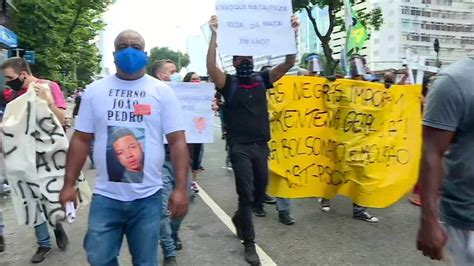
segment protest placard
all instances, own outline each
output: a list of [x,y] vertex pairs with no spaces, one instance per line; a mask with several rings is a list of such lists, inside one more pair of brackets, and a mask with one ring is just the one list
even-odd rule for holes
[[258,56],[269,55],[276,56],[290,54],[296,54],[297,50],[294,30],[291,26],[291,17],[293,13],[291,0],[216,0],[216,12],[219,20],[218,37],[219,53],[225,55]]
[[215,93],[215,85],[212,83],[195,83],[179,82],[175,83],[171,82],[172,83],[167,83],[174,91],[182,108],[186,129],[186,137],[187,143],[214,143],[214,113],[212,110],[212,103]]
[[[46,101],[38,98],[30,86],[29,92],[8,103],[3,120],[3,146],[5,173],[11,187],[11,196],[17,220],[19,224],[34,226],[47,221],[52,225],[66,217],[59,200],[59,195],[64,183],[66,156],[69,143],[61,124],[49,108]],[[77,181],[78,192],[78,203],[85,206],[90,200],[91,195],[89,186],[82,174]]]
[[417,182],[421,149],[421,110],[420,106],[421,86],[402,86],[396,85],[387,90],[383,84],[349,80],[339,80],[332,82],[322,78],[310,77],[285,77],[275,84],[275,89],[269,91],[269,108],[271,116],[272,138],[269,145],[271,151],[269,192],[275,196],[287,198],[318,197],[331,198],[337,195],[345,195],[361,206],[380,208],[387,207],[401,199]]

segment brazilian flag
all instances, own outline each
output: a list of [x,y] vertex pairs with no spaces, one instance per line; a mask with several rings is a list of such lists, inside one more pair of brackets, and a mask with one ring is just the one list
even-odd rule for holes
[[347,30],[347,48],[346,50],[348,55],[356,53],[365,46],[365,43],[368,39],[369,33],[366,27],[359,19],[356,12],[353,9],[351,5],[345,7],[350,9],[350,12],[345,12],[351,14],[351,18],[345,18],[348,19],[349,28]]

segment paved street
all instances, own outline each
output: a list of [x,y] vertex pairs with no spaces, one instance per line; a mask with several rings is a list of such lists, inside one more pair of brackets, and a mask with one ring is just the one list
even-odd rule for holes
[[[343,198],[338,198],[333,201],[333,212],[328,214],[321,213],[316,199],[307,199],[294,201],[293,214],[297,222],[292,226],[281,225],[277,220],[277,213],[274,206],[267,205],[267,218],[255,218],[257,235],[257,243],[271,259],[266,261],[263,265],[272,265],[271,260],[280,265],[439,265],[425,258],[415,250],[415,241],[419,210],[404,200],[389,209],[373,210],[372,213],[380,218],[380,222],[375,225],[353,220],[351,216],[351,202]],[[230,217],[236,209],[236,197],[232,172],[224,168],[225,155],[223,142],[220,138],[220,129],[216,127],[216,143],[205,146],[203,165],[206,169],[203,173],[200,184],[210,198],[205,197],[203,192],[192,202],[189,213],[183,225],[182,234],[184,249],[179,253],[178,260],[179,265],[247,265],[243,259],[243,250],[238,240],[228,227],[220,220],[229,218],[224,215],[216,215],[220,208]],[[6,252],[0,255],[0,265],[27,265],[36,248],[34,233],[33,229],[17,225],[10,200],[7,196],[0,200],[6,223]],[[78,212],[78,216],[74,224],[65,226],[71,242],[69,247],[64,253],[55,248],[42,265],[86,265],[85,255],[82,246],[82,242],[86,229],[88,209],[83,209]],[[124,243],[121,258],[122,265],[131,265],[129,253]],[[88,163],[84,169],[91,186],[94,182],[94,172],[88,169]],[[218,207],[211,204],[214,200]]]

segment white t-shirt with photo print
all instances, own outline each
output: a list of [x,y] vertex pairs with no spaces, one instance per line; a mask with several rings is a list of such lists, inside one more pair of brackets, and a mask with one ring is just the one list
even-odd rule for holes
[[152,195],[162,188],[162,169],[164,161],[164,136],[171,133],[184,130],[181,107],[172,89],[162,82],[148,75],[133,81],[123,80],[113,75],[97,81],[87,86],[83,96],[75,128],[77,131],[94,134],[94,159],[97,171],[97,178],[94,192],[103,196],[121,201],[131,201],[147,197]]

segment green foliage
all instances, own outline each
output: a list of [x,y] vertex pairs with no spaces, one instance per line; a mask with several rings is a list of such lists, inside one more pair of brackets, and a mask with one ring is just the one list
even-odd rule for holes
[[[328,75],[333,75],[339,62],[333,58],[333,52],[330,46],[331,36],[335,28],[339,26],[344,30],[345,19],[343,15],[337,16],[344,13],[340,11],[344,9],[343,0],[293,0],[293,7],[295,12],[306,12],[312,24],[317,36],[321,42],[326,60],[326,70]],[[366,26],[369,31],[375,30],[379,30],[383,22],[382,10],[378,8],[370,11],[371,12],[362,11],[358,11],[357,14],[362,24]],[[322,34],[319,30],[316,20],[312,15],[311,10],[316,7],[323,8],[327,8],[329,17],[329,28],[326,34]],[[351,4],[354,4],[354,0],[350,0]]]
[[100,63],[101,57],[94,41],[99,32],[105,27],[102,17],[107,8],[113,1],[109,0],[72,0],[50,1],[22,0],[16,0],[14,4],[18,10],[13,19],[13,30],[18,34],[20,48],[36,51],[36,63],[32,65],[33,72],[36,76],[59,81],[63,84],[64,89],[72,90],[91,82],[92,76],[100,71]]
[[175,62],[179,72],[182,67],[187,67],[190,63],[190,59],[188,54],[184,54],[180,52],[177,52],[172,50],[167,47],[155,47],[150,50],[149,63],[147,67],[147,71],[150,75],[154,75],[154,73],[152,73],[152,67],[154,63],[158,61],[163,59],[167,59],[171,60]]

